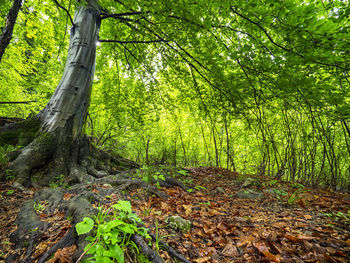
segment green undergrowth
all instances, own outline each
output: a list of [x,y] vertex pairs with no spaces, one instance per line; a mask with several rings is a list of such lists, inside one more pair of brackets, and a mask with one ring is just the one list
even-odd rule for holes
[[[148,183],[154,184],[158,187],[160,187],[159,181],[161,180],[164,181],[165,179],[164,175],[164,171],[156,167],[152,166],[143,166],[143,167],[137,170],[134,176],[139,178],[144,181]],[[168,172],[167,172],[168,174],[170,173]]]
[[146,228],[141,226],[143,222],[132,210],[130,202],[122,200],[108,208],[98,207],[98,215],[91,217],[84,217],[82,222],[78,223],[76,226],[77,235],[89,234],[89,236],[85,239],[90,242],[84,249],[84,253],[91,256],[82,262],[99,262],[108,263],[113,262],[124,263],[126,256],[130,257],[133,256],[137,262],[147,262],[137,246],[131,239],[132,235],[137,234],[148,240],[151,239]]

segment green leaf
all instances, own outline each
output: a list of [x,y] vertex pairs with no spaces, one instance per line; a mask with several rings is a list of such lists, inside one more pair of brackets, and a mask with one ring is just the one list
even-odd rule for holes
[[118,226],[121,225],[125,224],[122,220],[116,219],[112,221],[111,221],[104,225],[104,232],[108,232],[113,228]]
[[119,226],[119,229],[128,234],[134,234],[137,229],[134,225],[129,224],[125,224],[127,225]]
[[129,213],[133,212],[132,211],[131,203],[128,201],[121,200],[116,203],[118,204],[113,204],[115,205],[111,206],[117,210],[123,211]]
[[107,257],[103,256],[96,256],[96,263],[114,263],[114,261]]
[[85,234],[91,231],[94,225],[94,221],[90,218],[88,217],[84,217],[83,221],[79,223],[76,224],[76,230],[79,236],[80,235]]
[[104,256],[112,257],[112,258],[117,260],[118,263],[124,263],[124,253],[122,249],[119,245],[115,244],[116,245],[111,246],[109,250],[104,252]]

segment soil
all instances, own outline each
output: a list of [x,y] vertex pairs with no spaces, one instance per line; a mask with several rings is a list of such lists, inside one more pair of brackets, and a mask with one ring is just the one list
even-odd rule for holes
[[[165,262],[176,262],[162,246],[167,244],[189,261],[199,263],[210,262],[214,263],[237,262],[350,262],[350,198],[349,194],[322,189],[315,189],[296,184],[273,179],[250,175],[241,175],[218,167],[197,167],[168,173],[185,184],[185,187],[170,185],[159,180],[153,193],[144,186],[120,189],[117,193],[108,191],[109,185],[96,183],[91,186],[91,191],[104,197],[104,200],[95,201],[94,206],[101,205],[109,206],[121,199],[131,201],[134,210],[143,220],[160,245],[159,253]],[[31,188],[26,194],[11,188],[12,181],[0,182],[0,209],[1,213],[0,232],[0,261],[4,263],[5,257],[9,263],[12,255],[17,255],[17,262],[38,262],[48,250],[65,237],[72,228],[72,219],[68,220],[65,212],[47,209],[51,201],[42,200],[36,203],[36,213],[46,227],[44,232],[39,231],[35,242],[23,248],[16,248],[16,244],[12,243],[10,236],[19,227],[14,223],[22,205],[30,201],[39,189]],[[43,262],[72,262],[73,255],[77,253],[76,244],[67,243],[66,247],[61,247]],[[191,229],[186,232],[173,229],[166,223],[166,219],[174,214],[191,221]],[[242,199],[237,197],[237,192],[249,189],[264,194],[262,199]],[[75,195],[66,193],[63,198],[68,201]],[[250,186],[241,188],[250,177]],[[157,195],[157,191],[165,193],[165,196]],[[152,247],[157,250],[154,242]]]

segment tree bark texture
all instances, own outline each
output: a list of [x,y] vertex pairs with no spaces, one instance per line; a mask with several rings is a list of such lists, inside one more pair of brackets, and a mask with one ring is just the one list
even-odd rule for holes
[[96,8],[96,4],[90,2],[86,5],[80,5],[77,9],[74,16],[74,24],[71,30],[69,49],[66,63],[62,78],[53,95],[47,105],[38,115],[41,121],[41,126],[44,131],[51,132],[59,128],[63,128],[71,124],[71,135],[74,139],[81,135],[85,117],[89,104],[93,79],[95,68],[96,46],[100,24],[99,10]]
[[11,8],[7,16],[5,26],[0,37],[0,62],[1,60],[3,55],[5,51],[5,50],[9,44],[12,37],[13,31],[19,11],[22,5],[22,0],[14,0]]

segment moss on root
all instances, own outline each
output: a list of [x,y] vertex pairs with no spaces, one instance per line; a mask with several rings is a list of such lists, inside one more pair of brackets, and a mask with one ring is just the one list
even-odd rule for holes
[[32,119],[29,119],[8,125],[0,129],[0,146],[7,145],[27,146],[38,134],[40,126],[40,122],[39,120],[35,118],[30,118]]

